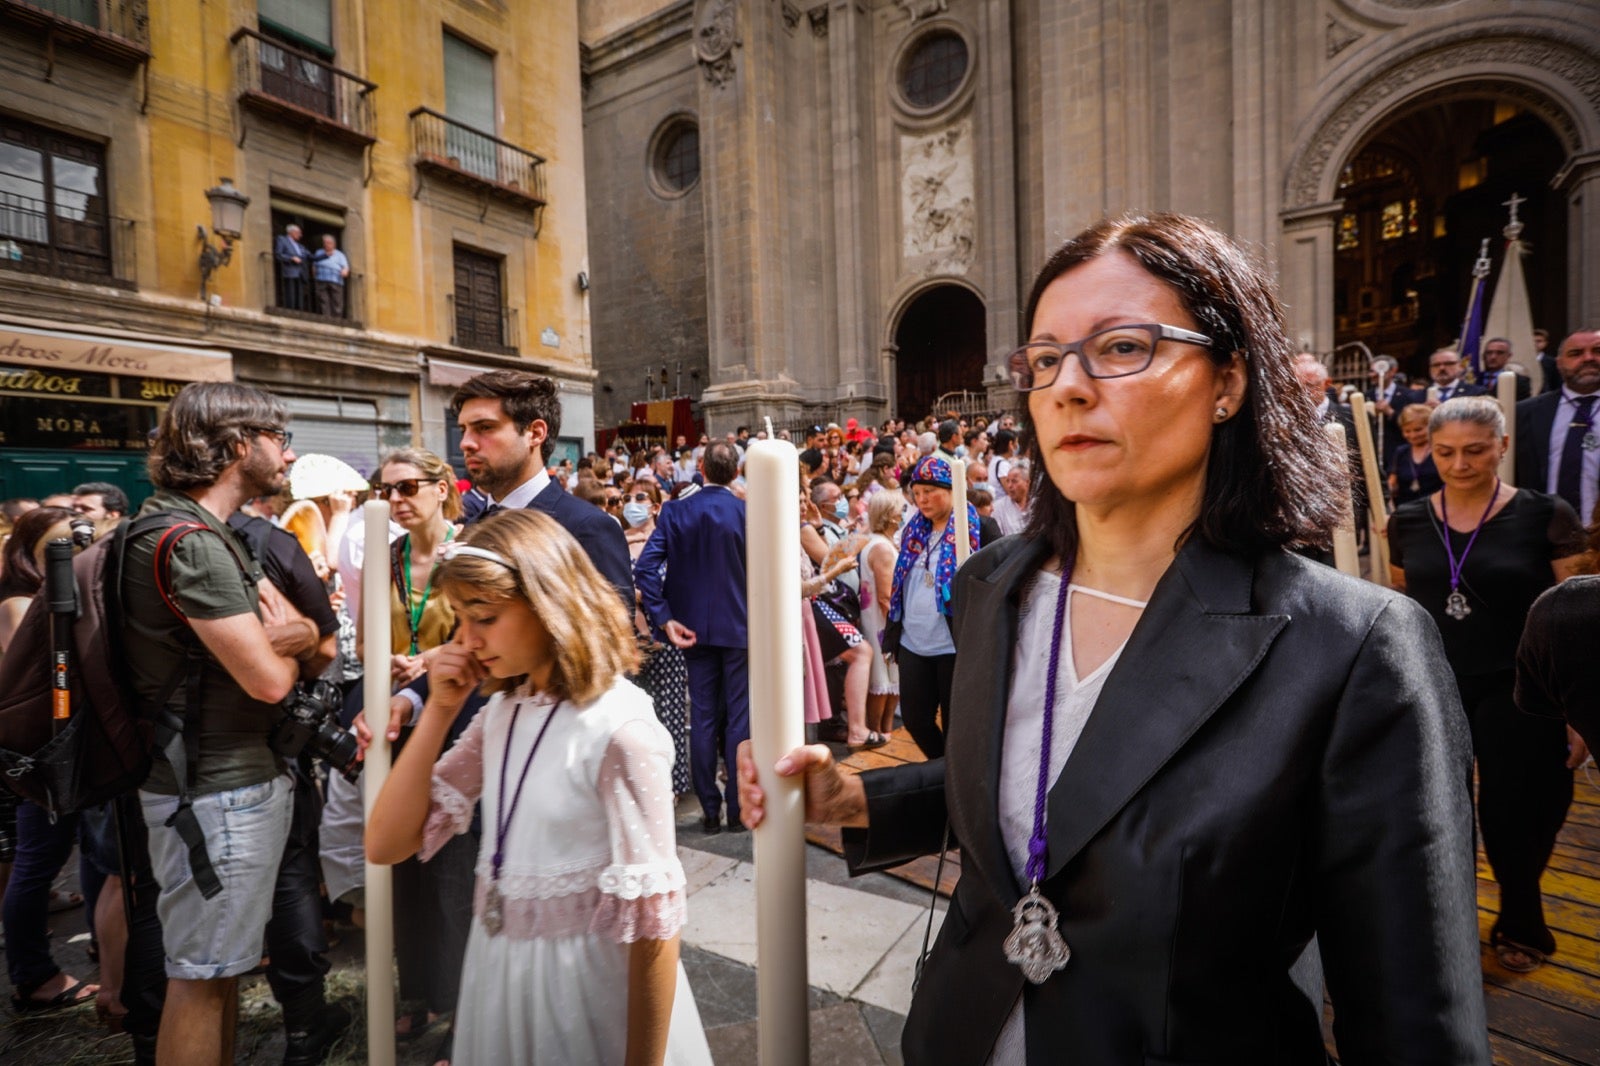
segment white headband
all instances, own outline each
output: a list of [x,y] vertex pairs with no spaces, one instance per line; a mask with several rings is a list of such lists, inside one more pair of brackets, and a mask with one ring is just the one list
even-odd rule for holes
[[441,556],[444,561],[448,562],[462,556],[469,556],[482,559],[499,564],[516,573],[517,568],[503,556],[492,550],[458,542],[450,542],[441,549]]

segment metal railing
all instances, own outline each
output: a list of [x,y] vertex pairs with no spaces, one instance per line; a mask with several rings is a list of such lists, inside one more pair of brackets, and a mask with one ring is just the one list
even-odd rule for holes
[[324,126],[339,126],[369,141],[374,138],[374,117],[370,95],[377,86],[311,53],[267,37],[244,26],[231,35],[239,90],[243,97],[272,105],[287,118],[300,116]]
[[353,271],[344,280],[341,300],[332,292],[320,292],[314,278],[314,264],[304,263],[306,277],[299,279],[285,278],[272,253],[264,250],[259,255],[260,273],[263,285],[262,306],[271,314],[363,329],[364,315],[364,276]]
[[493,311],[470,308],[459,308],[454,294],[447,294],[446,298],[450,317],[451,345],[458,347],[507,354],[518,354],[518,319],[517,308],[501,307]]
[[0,190],[0,268],[72,280],[134,287],[136,255],[133,220],[98,214],[86,208],[58,202],[53,206],[45,201]]
[[495,191],[542,207],[545,202],[543,157],[504,140],[456,121],[428,108],[419,107],[409,114],[417,163],[472,183],[485,183]]
[[147,0],[0,0],[0,14],[10,15],[38,25],[48,25],[53,22],[64,21],[122,39],[147,53],[150,41]]

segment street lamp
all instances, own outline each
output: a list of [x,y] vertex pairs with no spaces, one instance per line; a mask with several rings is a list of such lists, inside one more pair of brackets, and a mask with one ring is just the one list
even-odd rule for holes
[[209,240],[204,226],[197,226],[197,236],[202,245],[199,257],[199,266],[202,278],[202,298],[206,299],[209,279],[214,272],[230,262],[233,243],[242,233],[244,212],[251,200],[234,187],[230,177],[223,177],[219,185],[207,190],[205,195],[211,207],[212,218],[211,233],[222,241],[220,250]]

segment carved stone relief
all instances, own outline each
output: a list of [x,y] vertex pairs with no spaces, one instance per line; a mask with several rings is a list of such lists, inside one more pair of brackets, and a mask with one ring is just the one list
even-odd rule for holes
[[1326,28],[1326,52],[1327,58],[1332,59],[1364,35],[1361,31],[1345,25],[1331,15],[1327,17]]
[[793,35],[800,20],[801,13],[798,7],[789,0],[780,0],[780,10],[785,30],[788,34]]
[[825,3],[810,10],[807,14],[813,36],[817,38],[825,38],[828,33],[828,8]]
[[735,72],[733,51],[743,43],[738,36],[735,22],[736,0],[699,0],[696,13],[693,48],[709,82],[724,88]]
[[[1361,88],[1344,100],[1325,118],[1291,164],[1284,189],[1284,210],[1316,203],[1324,177],[1335,163],[1332,156],[1351,130],[1370,121],[1371,117],[1403,101],[1415,104],[1413,86],[1434,76],[1475,64],[1489,64],[1508,71],[1519,67],[1536,69],[1545,75],[1565,82],[1596,111],[1600,111],[1600,61],[1580,49],[1553,41],[1528,38],[1477,38],[1435,46],[1373,73]],[[1544,92],[1508,79],[1492,79],[1494,93],[1523,101],[1548,121],[1570,152],[1579,149],[1582,139],[1572,118]],[[1460,93],[1459,87],[1441,87],[1437,92],[1443,99]],[[1479,90],[1490,87],[1485,83],[1478,83]]]
[[903,10],[912,22],[939,14],[945,14],[948,10],[948,0],[896,0],[897,5]]
[[976,215],[973,170],[972,123],[970,117],[940,131],[922,135],[902,134],[900,138],[901,178],[902,253],[909,267],[924,273],[965,274],[974,260]]

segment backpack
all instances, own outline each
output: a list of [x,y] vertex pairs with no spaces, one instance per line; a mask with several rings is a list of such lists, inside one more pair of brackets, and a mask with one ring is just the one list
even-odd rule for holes
[[[184,727],[199,711],[201,693],[210,659],[201,641],[186,627],[186,654],[148,706],[136,696],[129,680],[123,643],[122,574],[129,541],[160,531],[153,562],[156,586],[171,611],[184,618],[170,589],[171,556],[179,541],[195,532],[215,532],[203,523],[177,512],[158,512],[121,521],[113,533],[92,544],[72,561],[78,611],[71,628],[68,679],[72,714],[58,731],[52,710],[55,698],[48,589],[37,592],[0,663],[0,784],[55,816],[94,807],[139,786],[148,775],[155,753],[160,750],[173,769],[180,791],[179,807],[167,824],[177,829],[190,851],[191,869],[206,899],[222,890],[205,852],[204,838],[190,805],[198,759],[198,730]],[[167,706],[179,685],[188,682],[183,716]],[[235,554],[242,571],[249,570]]]

